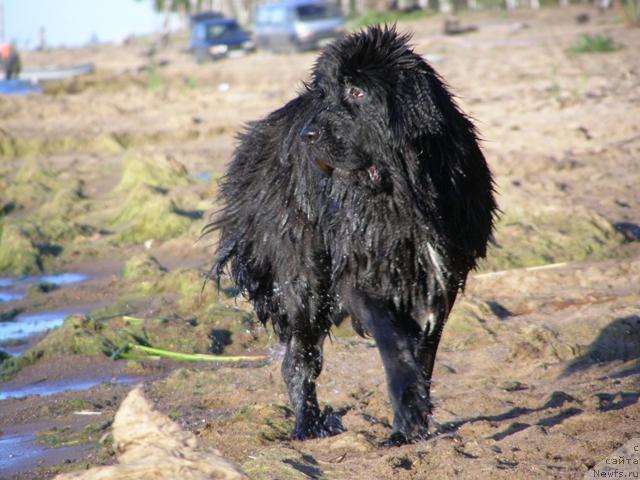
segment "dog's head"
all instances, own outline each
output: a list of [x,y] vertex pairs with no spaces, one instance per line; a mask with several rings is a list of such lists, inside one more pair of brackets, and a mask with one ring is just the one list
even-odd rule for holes
[[303,114],[297,123],[297,139],[310,160],[326,174],[367,179],[375,185],[384,181],[386,165],[381,164],[382,159],[392,158],[395,154],[394,150],[412,148],[424,137],[443,133],[446,106],[452,102],[436,72],[408,46],[409,37],[398,33],[394,27],[373,27],[351,35],[329,46],[319,57],[313,71],[312,80],[306,87]]

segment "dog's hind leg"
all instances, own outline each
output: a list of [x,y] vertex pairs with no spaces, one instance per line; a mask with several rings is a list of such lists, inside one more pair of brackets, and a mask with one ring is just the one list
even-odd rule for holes
[[428,417],[431,412],[428,384],[421,366],[416,360],[414,351],[421,334],[420,326],[408,315],[402,317],[395,313],[382,302],[364,293],[353,290],[345,297],[347,308],[351,314],[374,339],[380,353],[385,370],[390,400],[394,411],[393,431],[385,445],[396,445],[420,440],[428,437]]
[[323,359],[322,345],[326,335],[325,331],[313,331],[309,332],[292,332],[287,342],[286,354],[282,364],[282,374],[287,386],[290,401],[294,410],[296,419],[293,437],[300,440],[334,435],[344,430],[338,419],[333,416],[321,412],[317,401],[315,380],[321,374]]

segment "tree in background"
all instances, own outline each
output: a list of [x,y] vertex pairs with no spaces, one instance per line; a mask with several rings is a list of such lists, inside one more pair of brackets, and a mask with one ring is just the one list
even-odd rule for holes
[[621,0],[620,4],[620,8],[622,16],[627,26],[631,27],[640,28],[640,0]]

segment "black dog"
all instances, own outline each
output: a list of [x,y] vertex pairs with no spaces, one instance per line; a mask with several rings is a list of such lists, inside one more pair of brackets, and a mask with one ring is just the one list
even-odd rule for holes
[[420,440],[428,435],[429,390],[436,351],[447,316],[468,273],[485,254],[496,208],[491,175],[477,142],[474,126],[457,107],[436,72],[407,46],[408,37],[397,33],[394,27],[374,27],[331,44],[319,57],[310,82],[299,96],[264,119],[254,123],[243,133],[220,192],[223,207],[205,231],[220,230],[218,257],[211,273],[219,279],[226,264],[236,285],[249,297],[261,322],[271,319],[276,332],[287,348],[282,370],[296,417],[294,437],[300,439],[331,435],[343,428],[319,409],[314,382],[322,369],[322,345],[333,324],[338,324],[349,314],[358,333],[373,336],[383,360],[394,417],[391,444]]

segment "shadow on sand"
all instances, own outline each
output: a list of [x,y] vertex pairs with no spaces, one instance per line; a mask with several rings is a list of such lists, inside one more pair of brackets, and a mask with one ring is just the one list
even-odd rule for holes
[[620,378],[640,373],[640,316],[636,315],[617,318],[603,329],[584,354],[574,360],[565,368],[563,375],[568,375],[588,368],[595,363],[606,363],[616,361],[626,362],[637,359],[636,365],[619,372],[609,375],[609,377]]
[[[586,369],[597,363],[605,363],[617,361],[628,362],[635,360],[635,364],[630,367],[626,365],[624,370],[607,375],[611,378],[621,378],[640,373],[640,316],[633,315],[615,319],[601,331],[597,338],[593,341],[584,354],[572,361],[563,371],[562,376],[570,375]],[[463,425],[480,421],[499,422],[519,419],[524,416],[549,410],[563,408],[558,412],[552,413],[532,423],[517,421],[509,424],[507,428],[489,437],[494,440],[498,441],[535,425],[547,428],[560,424],[566,419],[582,413],[581,401],[562,391],[554,391],[544,404],[536,408],[521,407],[516,406],[500,414],[476,416],[441,424],[434,434],[443,435],[454,433]],[[634,392],[619,391],[617,392],[602,392],[594,394],[598,402],[597,410],[601,412],[623,409],[638,402],[640,398],[640,393]],[[573,403],[573,406],[566,405]]]

